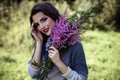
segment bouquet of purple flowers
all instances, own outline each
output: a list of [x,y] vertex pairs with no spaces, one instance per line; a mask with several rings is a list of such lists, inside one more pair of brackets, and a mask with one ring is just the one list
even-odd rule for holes
[[52,31],[52,33],[50,37],[51,39],[51,45],[57,48],[58,49],[66,48],[68,46],[74,45],[79,39],[80,38],[79,33],[78,29],[77,31],[78,26],[82,21],[83,20],[79,20],[75,22],[72,24],[67,20],[66,15],[66,10],[64,14],[60,16],[58,20],[56,20],[55,25]]

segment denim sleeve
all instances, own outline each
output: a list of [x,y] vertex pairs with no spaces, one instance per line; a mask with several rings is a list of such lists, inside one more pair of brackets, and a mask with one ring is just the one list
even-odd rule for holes
[[30,64],[28,64],[28,72],[31,77],[34,78],[34,79],[39,77],[40,76],[41,68],[37,69],[32,68]]

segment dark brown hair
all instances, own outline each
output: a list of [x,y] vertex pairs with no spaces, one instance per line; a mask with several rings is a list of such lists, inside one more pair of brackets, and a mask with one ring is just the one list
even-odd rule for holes
[[[42,3],[38,3],[32,8],[30,16],[30,25],[31,25],[33,21],[32,16],[39,12],[42,12],[46,15],[50,17],[51,17],[55,22],[57,18],[58,19],[60,15],[56,8],[50,3],[48,2],[40,2]],[[48,37],[47,35],[46,37],[46,35],[42,33],[43,39],[44,37],[43,43],[45,43]],[[32,35],[33,39],[34,39],[34,38]]]
[[32,16],[39,12],[42,12],[46,15],[52,18],[54,21],[59,18],[60,15],[56,8],[50,3],[48,2],[42,2],[37,4],[32,8],[30,18],[30,23],[31,25],[33,21]]

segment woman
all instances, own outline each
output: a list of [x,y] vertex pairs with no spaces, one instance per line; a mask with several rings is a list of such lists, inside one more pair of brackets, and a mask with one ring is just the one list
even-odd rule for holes
[[[60,49],[53,47],[55,46],[50,46],[48,50],[48,52],[45,48],[47,47],[45,46],[50,36],[55,25],[55,21],[58,20],[60,15],[56,9],[51,3],[47,2],[42,2],[37,4],[32,8],[30,18],[31,28],[31,32],[32,36],[34,39],[36,43],[35,44],[34,52],[30,61],[29,62],[28,67],[28,71],[30,75],[33,79],[40,80],[87,80],[88,70],[86,63],[85,57],[82,45],[78,40],[74,45],[70,46],[69,46],[65,49],[58,50]],[[52,65],[49,72],[45,74],[45,75],[47,74],[47,77],[43,77],[44,70],[43,67],[40,67],[45,63],[46,63],[45,61],[48,56],[52,62],[51,65]]]

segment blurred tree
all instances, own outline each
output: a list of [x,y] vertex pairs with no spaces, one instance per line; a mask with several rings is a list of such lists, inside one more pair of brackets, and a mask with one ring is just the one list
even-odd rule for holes
[[0,0],[0,3],[2,3],[6,5],[7,6],[9,6],[13,4],[14,3],[20,4],[19,3],[23,1],[21,0]]
[[[116,4],[117,4],[116,0],[111,1],[109,0],[104,0],[105,2],[103,5],[104,7],[101,12],[100,14],[99,14],[95,17],[91,19],[90,18],[90,23],[89,24],[91,29],[107,30],[115,30],[116,26],[115,25],[115,17],[117,8],[116,10]],[[91,0],[92,5],[94,5],[93,2],[94,4],[95,0]],[[99,2],[100,0],[97,1]]]
[[68,4],[69,6],[73,6],[73,3],[77,0],[65,0]]
[[116,22],[115,23],[116,27],[116,31],[120,31],[120,0],[117,0],[117,9],[115,17]]

